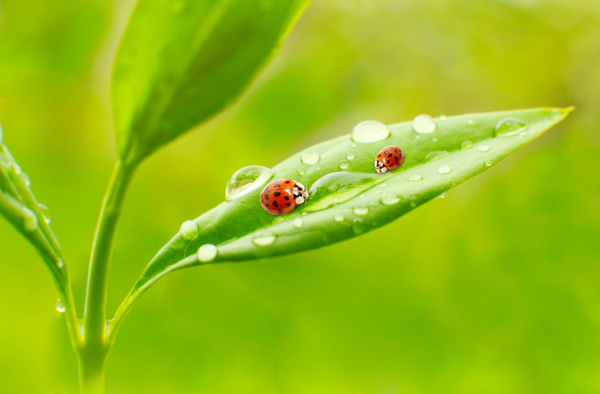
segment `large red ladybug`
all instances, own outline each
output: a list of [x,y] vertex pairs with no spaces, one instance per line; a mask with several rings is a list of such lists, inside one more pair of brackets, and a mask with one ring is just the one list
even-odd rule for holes
[[390,171],[397,169],[402,163],[404,159],[403,153],[401,149],[395,146],[390,146],[381,150],[377,156],[374,162],[375,169],[379,173],[384,173],[389,170]]
[[282,215],[290,212],[295,209],[297,205],[303,204],[308,198],[308,191],[302,184],[290,179],[284,179],[271,182],[262,190],[260,197],[261,206],[262,206],[264,210],[273,215]]

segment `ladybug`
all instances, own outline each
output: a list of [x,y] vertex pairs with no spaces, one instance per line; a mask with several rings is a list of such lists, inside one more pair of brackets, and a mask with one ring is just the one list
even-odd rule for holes
[[297,205],[303,204],[308,198],[308,191],[302,184],[290,179],[284,179],[271,182],[262,190],[260,197],[261,205],[266,212],[275,215],[282,215],[293,211]]
[[384,173],[389,170],[390,171],[397,169],[404,161],[404,155],[401,149],[395,146],[390,146],[381,150],[374,161],[374,165],[377,173]]

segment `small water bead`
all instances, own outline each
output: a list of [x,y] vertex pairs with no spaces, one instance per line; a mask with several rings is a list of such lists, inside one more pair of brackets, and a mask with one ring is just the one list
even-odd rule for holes
[[301,218],[296,218],[294,221],[294,227],[299,228],[301,228],[303,224],[303,222]]
[[317,163],[320,159],[320,155],[317,152],[313,151],[306,151],[302,153],[301,160],[304,163],[309,165],[313,165]]
[[192,220],[188,220],[183,223],[180,228],[179,232],[182,238],[186,240],[192,240],[197,236],[199,232],[199,228],[197,223],[196,222]]
[[65,308],[62,303],[60,299],[60,297],[57,301],[56,305],[56,309],[59,313],[63,313],[65,312]]
[[309,213],[306,212],[302,212],[301,215],[303,216],[305,216]]
[[472,141],[468,140],[465,140],[461,145],[461,149],[468,149],[475,145],[474,144]]
[[443,193],[436,197],[436,199],[444,199],[446,195],[446,192],[443,192]]
[[413,130],[418,133],[425,134],[434,132],[436,130],[437,126],[434,120],[431,116],[427,115],[419,115],[413,119],[412,126]]
[[403,198],[397,196],[393,193],[388,193],[386,192],[381,196],[380,201],[382,204],[387,205],[393,205],[401,201],[402,199]]
[[364,121],[355,126],[351,134],[351,139],[356,142],[363,143],[370,143],[382,140],[390,136],[390,131],[388,127],[384,124],[380,122],[372,120],[367,120],[369,121]]
[[31,186],[31,182],[30,178],[26,173],[22,173],[20,176],[23,181],[28,187]]
[[352,153],[348,153],[346,157],[348,161],[349,160],[353,160],[355,157],[356,156]]
[[23,221],[23,225],[26,231],[31,232],[35,231],[37,228],[38,223],[36,215],[29,209],[25,207],[23,207],[22,212]]
[[484,165],[487,167],[489,167],[493,165],[493,161],[490,159],[488,159],[484,161]]
[[211,244],[203,244],[198,250],[197,255],[197,259],[201,262],[205,263],[213,261],[217,255],[218,251],[217,247],[215,245]]
[[526,135],[528,133],[524,132],[520,132],[518,135],[518,139],[523,139]]
[[334,221],[339,222],[343,222],[344,220],[344,216],[340,214],[336,214],[334,217]]
[[339,166],[342,170],[348,169],[349,165],[348,161],[346,160],[341,160]]
[[276,239],[276,236],[272,234],[266,233],[257,233],[252,240],[253,243],[258,246],[266,246],[270,245],[274,243]]
[[357,215],[362,216],[367,215],[369,211],[369,208],[364,204],[359,204],[353,208],[353,212]]
[[352,227],[354,234],[358,235],[364,233],[366,230],[366,226],[364,222],[361,218],[355,218],[352,223]]
[[261,166],[248,166],[239,170],[233,174],[228,183],[226,189],[226,200],[231,201],[244,195],[255,189],[257,189],[273,177],[273,172],[268,168]]
[[42,215],[44,219],[47,224],[50,224],[51,220],[51,216],[49,208],[45,205],[40,203],[38,206]]
[[413,208],[417,206],[417,199],[416,197],[412,197],[410,200],[410,204]]
[[427,154],[424,160],[424,162],[427,162],[435,160],[445,156],[449,154],[449,152],[445,151],[432,151]]
[[479,145],[477,149],[478,151],[482,152],[486,152],[490,150],[490,147],[487,145]]
[[412,182],[413,181],[422,181],[423,179],[423,177],[421,175],[417,174],[413,174],[407,179]]
[[14,163],[12,163],[12,170],[16,175],[20,175],[22,173],[22,169],[21,168],[18,164]]
[[59,268],[63,268],[64,267],[64,263],[62,259],[58,259],[57,264],[57,265]]
[[528,128],[527,124],[523,121],[517,118],[506,118],[501,120],[495,125],[493,133],[495,137],[506,137],[514,135],[524,131]]
[[451,167],[446,164],[444,164],[439,166],[438,171],[439,174],[448,174],[450,171],[451,173]]
[[300,170],[298,170],[298,174],[301,176],[304,176],[306,173],[306,171],[302,169]]
[[383,192],[380,190],[378,190],[374,193],[376,194],[380,194]]
[[379,185],[381,186],[379,187],[383,188],[387,187],[387,184],[385,183],[383,183]]
[[466,122],[469,124],[474,124],[475,123],[474,120],[470,119]]

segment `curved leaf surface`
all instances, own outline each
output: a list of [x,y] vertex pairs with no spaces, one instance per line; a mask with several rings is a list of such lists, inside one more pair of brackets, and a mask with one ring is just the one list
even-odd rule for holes
[[[262,186],[232,201],[224,202],[195,220],[199,229],[198,237],[188,242],[178,233],[152,260],[131,292],[126,304],[131,302],[160,277],[173,270],[201,264],[195,253],[201,245],[212,244],[205,250],[217,253],[210,262],[225,262],[244,261],[305,251],[345,240],[381,227],[466,180],[490,168],[504,158],[532,141],[569,114],[573,108],[562,109],[542,108],[535,109],[467,115],[435,119],[438,128],[430,134],[416,134],[410,121],[389,126],[391,134],[388,138],[370,143],[353,142],[348,135],[319,144],[295,155],[273,168],[274,179],[292,178],[312,189],[309,200],[289,214],[279,217],[268,214],[260,207],[259,198]],[[405,152],[405,161],[399,169],[385,174],[376,174],[373,165],[374,158],[382,148],[391,145],[399,146]],[[306,164],[300,159],[305,151],[317,152],[321,158],[313,165]],[[502,136],[496,136],[496,124],[507,119],[512,127]],[[518,127],[518,118],[527,126]]]
[[310,0],[216,0],[200,1],[178,0],[140,0],[132,15],[115,59],[112,86],[112,93],[115,127],[120,157],[127,162],[137,162],[177,137],[208,119],[231,104],[261,69],[278,51],[282,41]]

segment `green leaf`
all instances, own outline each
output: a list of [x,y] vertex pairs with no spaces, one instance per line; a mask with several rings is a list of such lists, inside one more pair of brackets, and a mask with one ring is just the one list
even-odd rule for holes
[[[123,306],[125,310],[141,293],[162,276],[177,269],[200,264],[195,253],[204,244],[216,245],[203,247],[207,256],[217,252],[212,262],[244,261],[299,252],[336,243],[381,227],[470,178],[490,168],[504,158],[535,139],[570,113],[573,108],[561,109],[542,108],[525,110],[466,115],[435,119],[438,128],[428,135],[414,132],[412,121],[388,126],[392,133],[388,138],[370,143],[353,142],[348,135],[319,144],[295,155],[273,168],[274,179],[292,178],[308,187],[329,184],[329,187],[313,187],[308,201],[288,214],[277,217],[265,212],[258,201],[263,185],[238,198],[221,204],[195,220],[199,230],[197,237],[187,242],[179,233],[162,249],[148,265]],[[373,166],[374,158],[381,149],[391,145],[398,146],[405,152],[405,161],[397,170],[383,174],[377,174]],[[304,164],[300,158],[307,151],[318,153],[320,160],[314,165]],[[510,125],[515,126],[502,136],[497,136],[496,125],[507,119],[511,120]],[[185,225],[186,238],[190,238],[190,222]],[[348,168],[342,172],[340,165],[344,160],[348,162]],[[516,119],[520,119],[526,126],[519,128]]]
[[310,0],[212,0],[202,1],[180,0],[139,0],[123,38],[114,65],[112,92],[115,125],[119,154],[125,162],[138,162],[172,140],[217,114],[232,103],[270,59],[278,52],[282,42]]

